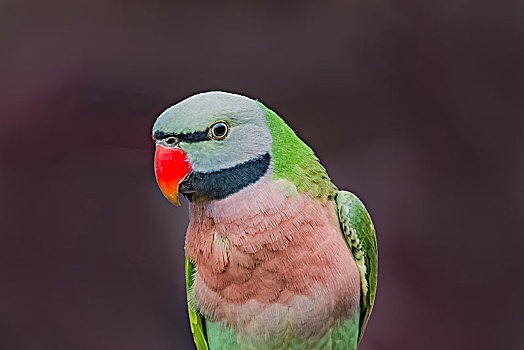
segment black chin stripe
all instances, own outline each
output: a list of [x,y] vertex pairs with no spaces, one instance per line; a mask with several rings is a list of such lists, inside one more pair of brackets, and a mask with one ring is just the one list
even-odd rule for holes
[[197,142],[206,141],[210,140],[209,133],[209,128],[204,131],[200,131],[189,133],[180,133],[180,134],[168,132],[159,131],[159,130],[155,131],[153,137],[154,140],[159,140],[164,139],[170,137],[175,137],[180,142],[192,143]]
[[269,167],[271,158],[269,152],[248,161],[232,167],[209,173],[192,172],[179,184],[179,192],[184,194],[190,200],[192,201],[193,195],[210,199],[222,199],[239,191],[249,185],[255,182],[265,174]]

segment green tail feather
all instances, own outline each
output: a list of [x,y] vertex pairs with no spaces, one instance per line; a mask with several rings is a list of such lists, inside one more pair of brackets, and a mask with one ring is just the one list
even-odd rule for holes
[[192,331],[195,344],[196,344],[197,350],[209,350],[206,334],[204,327],[204,319],[201,315],[196,312],[190,302],[191,298],[191,291],[194,279],[194,265],[190,262],[187,256],[185,260],[186,276],[186,285],[188,305],[188,311],[190,322],[191,331]]

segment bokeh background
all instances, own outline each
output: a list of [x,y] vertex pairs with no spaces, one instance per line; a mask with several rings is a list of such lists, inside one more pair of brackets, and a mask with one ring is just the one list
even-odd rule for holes
[[164,350],[193,348],[186,315],[183,247],[188,215],[186,200],[180,209],[169,204],[157,189],[152,169],[153,144],[150,138],[152,123],[165,108],[197,92],[220,89],[256,97],[280,114],[314,149],[338,187],[356,192],[367,205],[377,227],[380,253],[379,288],[374,312],[360,348],[368,350],[405,349],[524,349],[523,250],[524,152],[524,6],[522,2],[460,1],[238,1],[49,1],[5,0],[0,2],[0,349],[141,349]]

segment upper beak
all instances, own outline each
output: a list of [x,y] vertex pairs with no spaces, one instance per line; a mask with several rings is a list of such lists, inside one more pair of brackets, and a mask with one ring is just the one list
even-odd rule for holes
[[178,198],[178,191],[179,185],[186,176],[191,171],[191,167],[186,154],[182,149],[175,147],[165,147],[162,145],[157,145],[156,147],[154,163],[155,174],[157,182],[163,194],[169,201],[178,206],[180,205]]

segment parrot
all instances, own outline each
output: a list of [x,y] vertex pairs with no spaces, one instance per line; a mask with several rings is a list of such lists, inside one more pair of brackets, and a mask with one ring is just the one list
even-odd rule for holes
[[377,281],[377,243],[374,225],[363,203],[351,192],[338,190],[314,153],[276,113],[257,100],[242,95],[219,91],[197,93],[166,109],[153,124],[152,136],[155,144],[154,171],[159,189],[172,204],[179,205],[178,194],[182,194],[189,202],[189,222],[185,238],[185,269],[189,322],[197,350],[292,349],[356,349],[365,329],[374,303]]

